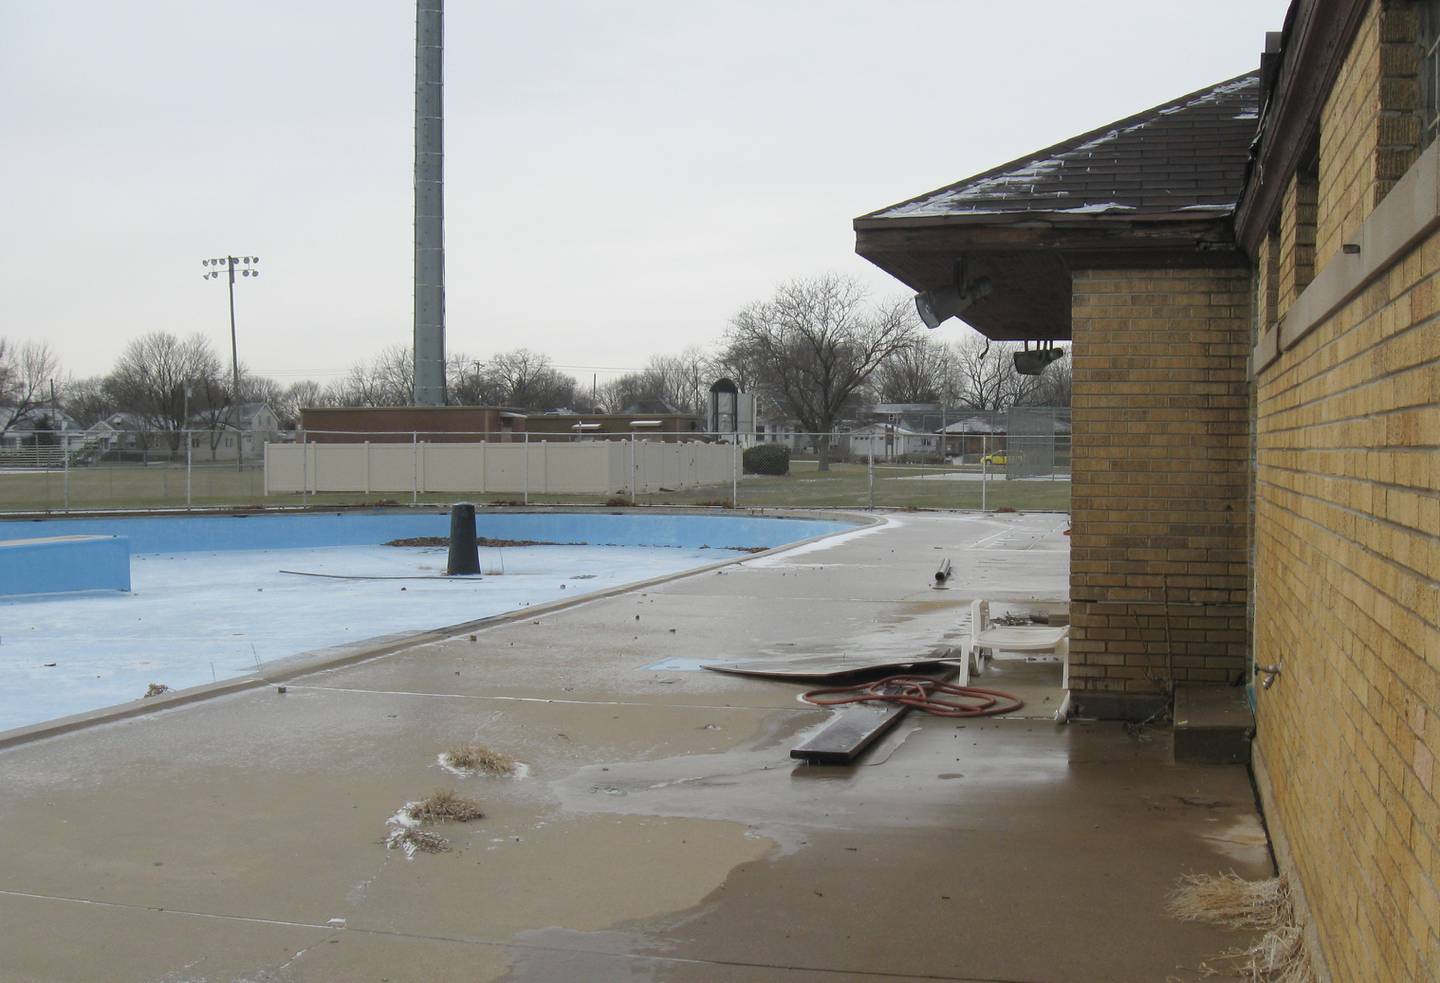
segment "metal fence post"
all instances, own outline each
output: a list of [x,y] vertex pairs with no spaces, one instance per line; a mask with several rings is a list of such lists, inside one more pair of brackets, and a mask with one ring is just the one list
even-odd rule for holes
[[412,505],[418,505],[419,464],[418,455],[418,432],[412,431]]
[[633,430],[630,435],[630,496],[630,503],[632,506],[636,504],[636,467],[635,434]]
[[63,482],[64,510],[67,514],[70,510],[69,489],[69,456],[68,443],[63,428],[60,435],[60,444],[62,452],[63,472]]
[[182,438],[185,442],[186,454],[186,511],[192,510],[192,439],[190,433],[182,429]]
[[528,506],[528,481],[529,461],[528,438],[528,431],[523,436],[522,486],[523,496],[523,503]]
[[740,456],[739,453],[739,440],[738,433],[732,443],[732,487],[731,508],[738,508],[738,489],[739,467]]
[[[308,470],[308,459],[309,455],[306,431],[301,430],[300,435],[302,458],[302,510],[308,508],[309,475]],[[367,484],[368,482],[368,458],[367,460]]]
[[869,510],[873,511],[875,507],[875,482],[874,459],[874,442],[872,433],[871,438],[868,442],[868,459],[867,468],[868,486]]
[[982,499],[981,508],[982,512],[987,511],[987,498],[986,494],[988,482],[988,434],[982,437]]

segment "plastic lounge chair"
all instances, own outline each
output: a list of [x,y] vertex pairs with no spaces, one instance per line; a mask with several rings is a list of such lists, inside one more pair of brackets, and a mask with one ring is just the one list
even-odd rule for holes
[[994,625],[991,620],[988,600],[975,600],[971,607],[971,636],[969,642],[970,667],[976,675],[983,672],[985,660],[993,658],[996,651],[1035,652],[1052,652],[1062,661],[1062,688],[1068,691],[1068,644],[1069,626],[1055,627],[1039,625],[1015,626]]

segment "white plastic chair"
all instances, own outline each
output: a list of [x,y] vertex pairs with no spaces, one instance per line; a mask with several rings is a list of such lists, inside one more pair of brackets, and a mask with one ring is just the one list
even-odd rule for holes
[[1030,652],[1053,652],[1062,664],[1062,688],[1068,691],[1068,644],[1069,626],[1055,627],[1039,625],[1014,626],[994,625],[990,619],[989,601],[976,599],[971,606],[971,632],[968,648],[967,668],[973,668],[973,674],[982,674],[986,658],[993,660],[995,651]]

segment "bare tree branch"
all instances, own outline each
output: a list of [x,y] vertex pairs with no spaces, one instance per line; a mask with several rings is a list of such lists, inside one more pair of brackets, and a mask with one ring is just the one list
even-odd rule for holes
[[[866,380],[883,362],[917,343],[918,321],[909,302],[899,300],[871,306],[860,283],[852,277],[828,274],[813,279],[792,281],[780,286],[772,298],[747,305],[733,317],[728,338],[726,362],[753,367],[756,386],[812,433],[829,434]],[[829,439],[820,437],[820,469],[829,470]]]
[[12,411],[0,416],[0,435],[5,433],[49,400],[53,385],[59,373],[59,360],[46,343],[27,341],[17,345],[0,337],[0,406]]

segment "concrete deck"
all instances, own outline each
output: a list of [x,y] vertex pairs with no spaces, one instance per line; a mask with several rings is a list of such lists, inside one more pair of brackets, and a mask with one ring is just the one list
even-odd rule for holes
[[[6,980],[267,981],[576,980],[773,981],[900,980],[1110,981],[1191,978],[1202,960],[1242,941],[1239,935],[1166,919],[1162,900],[1181,872],[1232,870],[1251,878],[1270,874],[1268,853],[1243,767],[1170,764],[1166,734],[1132,736],[1117,724],[1052,724],[1060,674],[1056,665],[1004,659],[974,683],[1019,691],[1032,703],[1020,716],[964,722],[913,715],[856,767],[800,766],[787,750],[827,714],[795,702],[801,686],[645,666],[823,651],[928,652],[957,640],[972,597],[1028,604],[1063,601],[1068,573],[1064,517],[899,515],[883,527],[529,619],[302,678],[287,687],[239,693],[0,751],[0,977]],[[437,828],[455,849],[411,859],[381,846],[388,816],[440,786],[483,801],[485,819]],[[439,751],[472,740],[510,754],[530,766],[526,778],[458,778],[437,767]],[[930,576],[944,555],[956,565],[950,591],[930,590]]]

